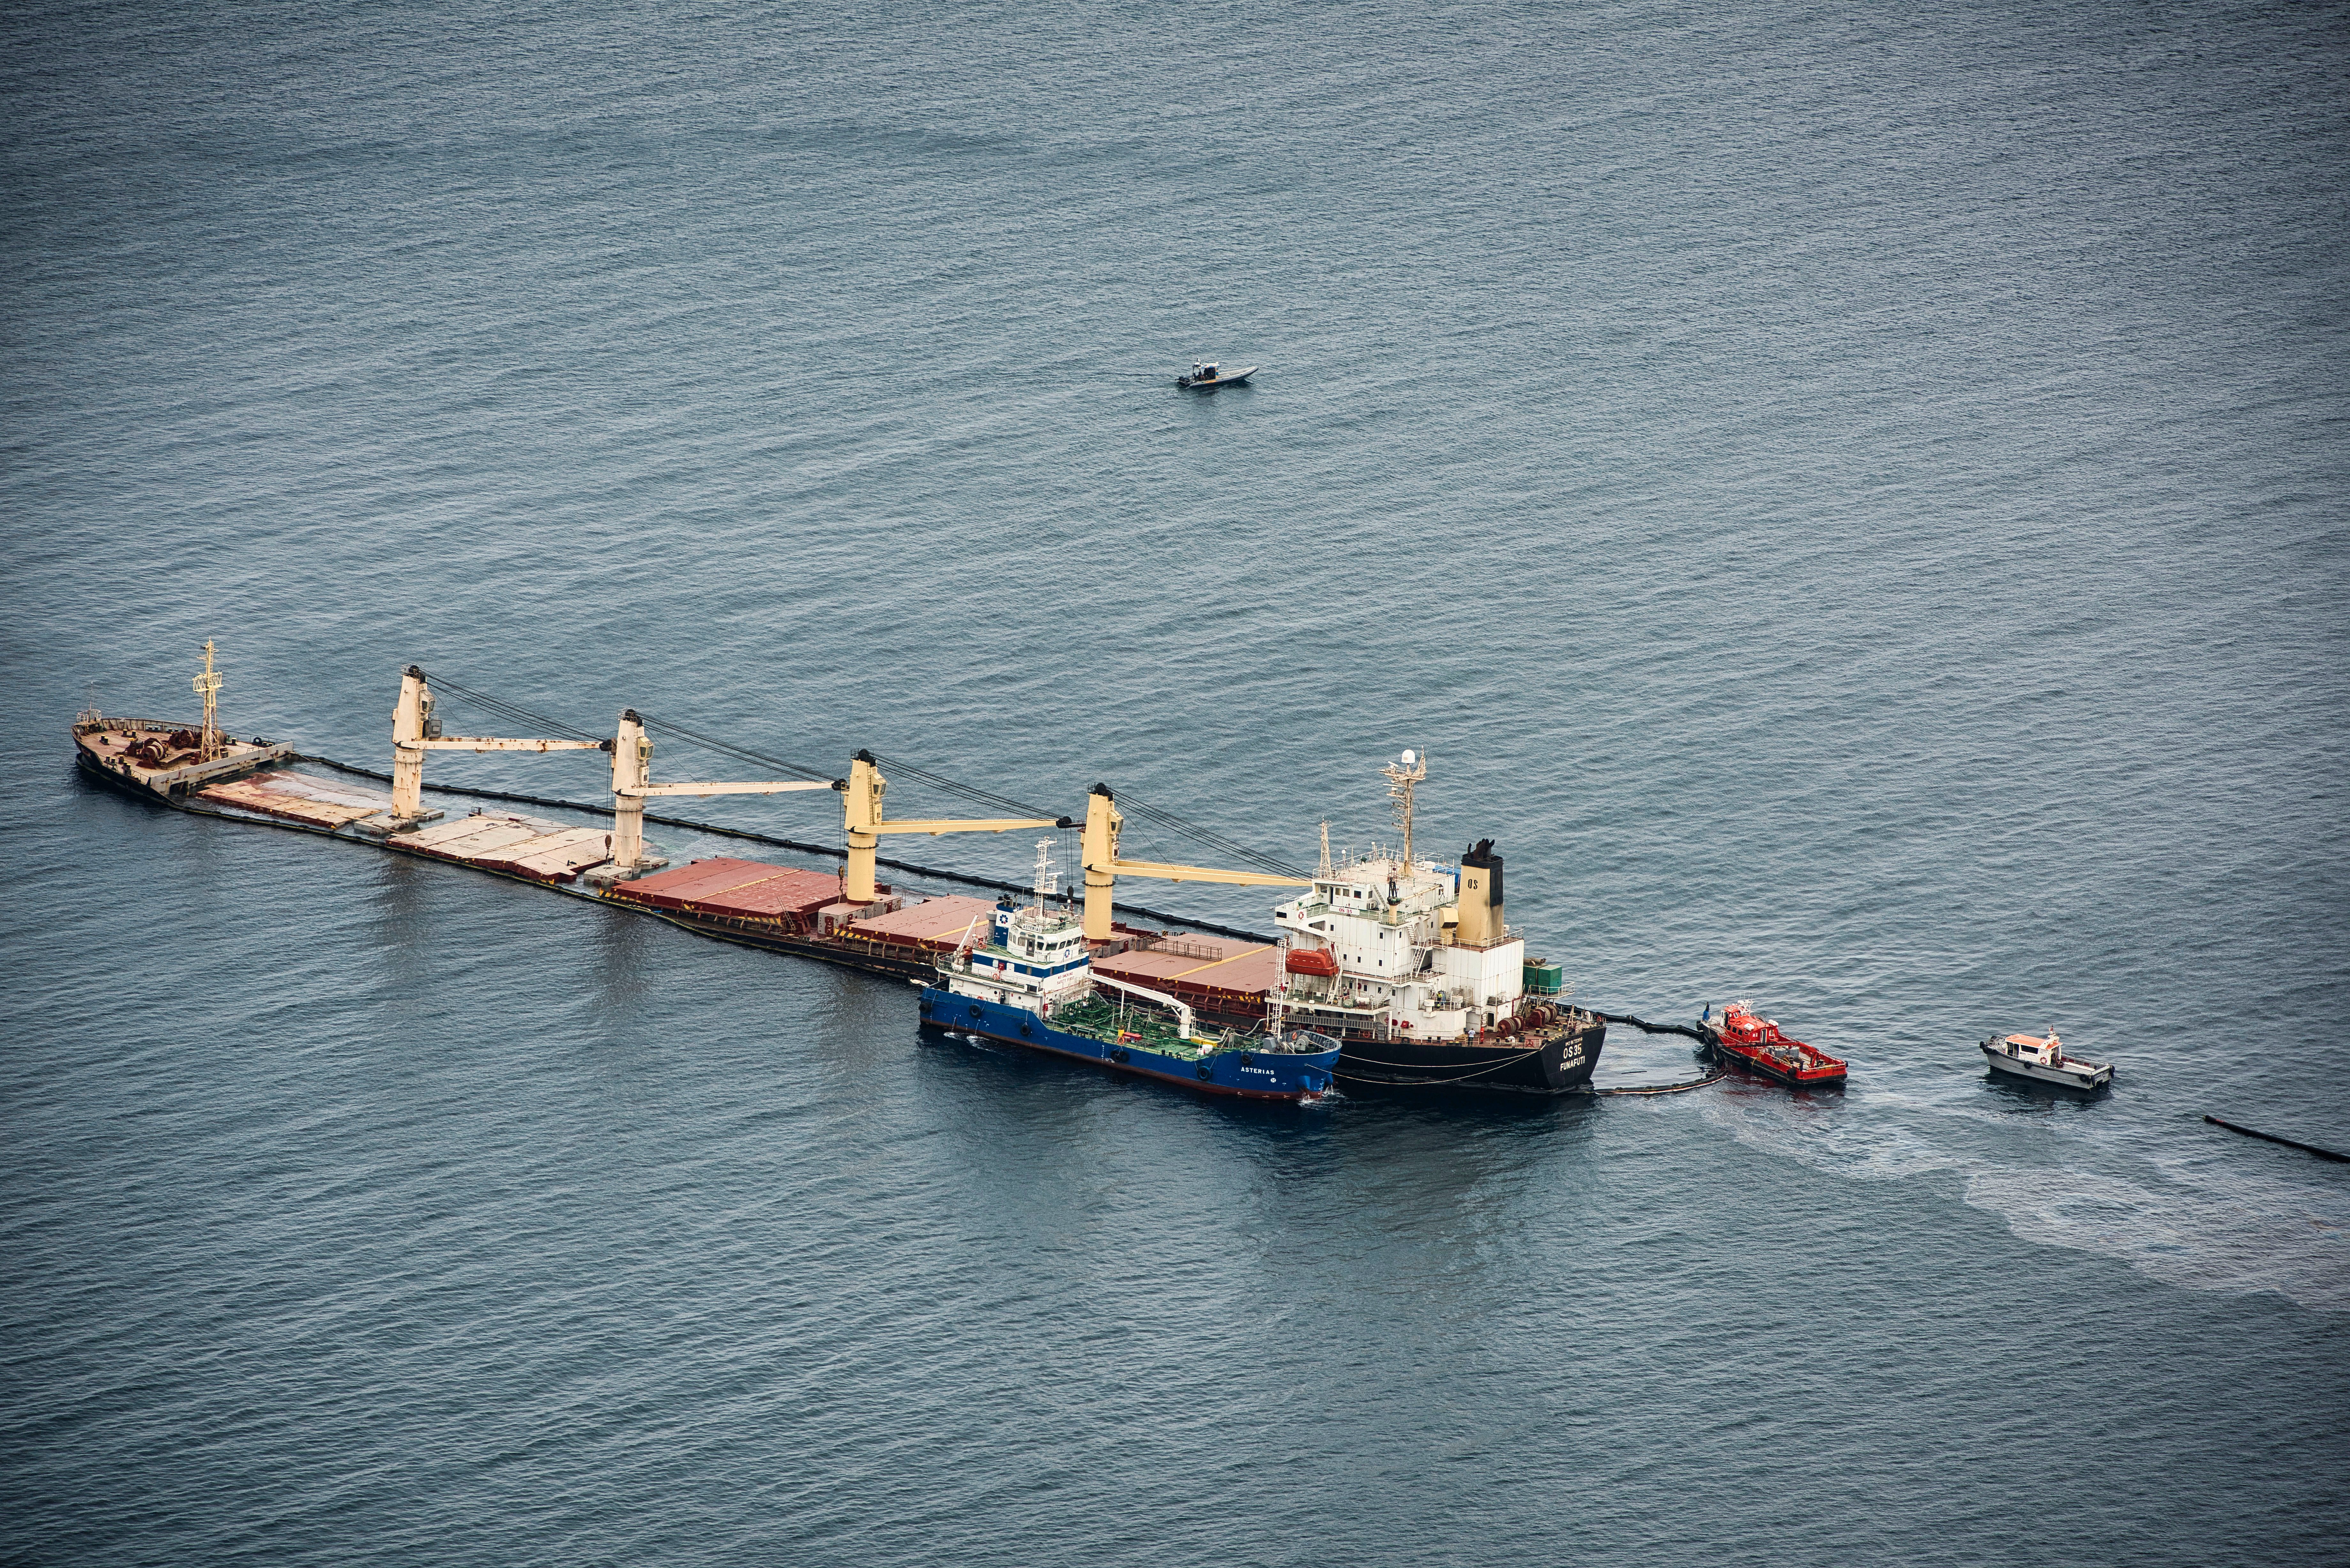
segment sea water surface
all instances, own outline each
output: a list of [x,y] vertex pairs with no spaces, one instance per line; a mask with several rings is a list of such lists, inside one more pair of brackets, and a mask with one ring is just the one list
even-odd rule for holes
[[[2350,1525],[2350,1169],[2207,1127],[2203,1114],[2350,1147],[2350,11],[2339,5],[20,5],[0,18],[5,933],[11,1021],[0,1045],[0,1560],[45,1563],[2339,1563]],[[1421,846],[1497,840],[1516,924],[1589,1004],[1671,1021],[1743,995],[1853,1065],[1841,1096],[1732,1082],[1684,1096],[1536,1102],[1344,1096],[1313,1108],[1234,1106],[918,1032],[908,991],[446,867],[153,808],[77,779],[66,730],[78,708],[179,717],[209,637],[233,727],[379,768],[404,665],[596,732],[624,704],[821,770],[862,748],[1060,812],[1097,781],[1292,862],[1392,836],[1378,766],[1422,747]],[[1974,1041],[2049,1023],[2120,1077],[2090,1103],[1987,1083]],[[592,799],[601,758],[435,756],[433,778]],[[1126,898],[1262,930],[1273,892],[1126,884]],[[695,804],[705,819],[829,841],[826,796]],[[1019,877],[1032,835],[926,839],[909,859]],[[1688,1075],[1687,1042],[1617,1028],[1605,1082]],[[1196,351],[1263,367],[1249,389],[1191,397],[1171,381]],[[657,777],[742,777],[740,763],[664,743]],[[1129,850],[1184,861],[1211,851],[1135,820]],[[901,812],[978,809],[900,773]],[[741,846],[667,831],[673,857]]]

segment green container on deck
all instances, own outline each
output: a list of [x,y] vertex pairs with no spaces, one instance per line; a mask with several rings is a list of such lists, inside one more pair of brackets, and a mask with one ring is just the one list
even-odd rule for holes
[[1563,989],[1563,966],[1540,960],[1527,960],[1523,964],[1523,989],[1528,994],[1539,996],[1557,996]]

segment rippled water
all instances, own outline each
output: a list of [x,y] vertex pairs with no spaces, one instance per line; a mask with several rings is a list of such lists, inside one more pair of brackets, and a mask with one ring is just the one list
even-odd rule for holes
[[[2091,1562],[2331,1561],[2350,1535],[2350,1187],[2334,1166],[2207,1127],[2203,1113],[2350,1147],[2338,1020],[2350,995],[2345,472],[2350,10],[1956,5],[1883,18],[1761,4],[1721,6],[667,9],[26,6],[6,16],[1,434],[12,1013],[0,1074],[0,1558],[43,1562]],[[624,703],[828,769],[858,745],[1065,810],[1097,779],[1295,860],[1387,832],[1376,767],[1405,743],[1430,749],[1426,842],[1500,841],[1516,922],[1597,1005],[1672,1020],[1742,994],[1854,1064],[1840,1097],[1734,1084],[1669,1099],[1235,1108],[918,1033],[905,991],[443,867],[151,809],[75,780],[64,729],[78,706],[178,715],[204,638],[222,643],[233,724],[375,766],[404,663],[599,730]],[[1973,1040],[2052,1022],[2121,1078],[2088,1105],[1986,1084]],[[583,798],[594,761],[464,758],[434,775]],[[827,836],[823,810],[790,796],[696,810],[789,836]],[[1615,1031],[1611,1082],[1681,1075],[1685,1043]],[[1169,384],[1196,349],[1265,367],[1249,389],[1191,399]],[[1262,929],[1266,895],[1184,887],[1131,895]],[[1029,844],[962,837],[909,857],[1014,876]],[[728,764],[677,747],[656,767],[723,777]],[[893,804],[962,810],[901,775]]]

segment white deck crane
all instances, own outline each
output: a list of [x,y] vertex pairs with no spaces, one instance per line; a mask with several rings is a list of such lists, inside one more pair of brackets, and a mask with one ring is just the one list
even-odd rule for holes
[[610,863],[624,875],[665,865],[661,860],[647,861],[643,852],[644,802],[649,797],[761,794],[822,790],[841,790],[847,787],[841,781],[691,782],[654,784],[648,780],[653,745],[636,710],[629,709],[621,711],[613,748],[612,785],[615,801],[615,828]]
[[412,664],[404,671],[400,700],[395,711],[391,816],[407,822],[418,818],[421,811],[421,792],[424,753],[432,750],[539,753],[564,751],[609,751],[614,743],[606,741],[445,736],[433,714],[434,698],[423,671]]

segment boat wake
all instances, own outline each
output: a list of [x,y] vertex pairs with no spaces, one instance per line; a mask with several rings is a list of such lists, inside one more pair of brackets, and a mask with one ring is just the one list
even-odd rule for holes
[[1897,1093],[1878,1093],[1840,1105],[1792,1101],[1782,1096],[1720,1096],[1702,1102],[1700,1114],[1745,1144],[1835,1176],[1861,1180],[1899,1180],[1947,1170],[1962,1178],[1965,1202],[2002,1220],[2024,1241],[2111,1257],[2156,1280],[2182,1289],[2239,1293],[2272,1292],[2309,1310],[2350,1312],[2350,1191],[2180,1159],[2168,1162],[2098,1139],[2064,1137],[2046,1164],[1973,1154],[1951,1145],[1918,1119],[1976,1121],[1976,1116]]

